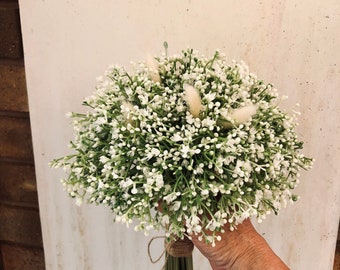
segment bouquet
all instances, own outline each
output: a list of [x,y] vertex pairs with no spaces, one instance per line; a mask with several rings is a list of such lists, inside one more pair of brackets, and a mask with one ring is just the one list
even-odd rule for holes
[[121,66],[111,66],[99,80],[95,93],[82,103],[90,109],[85,113],[71,113],[76,138],[69,144],[74,153],[52,161],[52,167],[63,167],[68,173],[62,182],[67,192],[79,205],[82,201],[110,206],[115,221],[130,224],[136,219],[135,231],[143,231],[147,235],[152,230],[164,230],[167,242],[188,238],[193,234],[199,235],[199,239],[213,245],[220,239],[216,232],[223,232],[226,223],[232,231],[245,219],[254,216],[260,223],[270,213],[278,213],[280,209],[299,197],[291,192],[298,185],[300,169],[311,169],[312,160],[300,153],[304,143],[297,138],[295,130],[297,123],[296,113],[289,114],[279,108],[280,98],[275,88],[256,77],[242,61],[228,64],[224,55],[217,51],[208,59],[192,49],[182,50],[180,55],[153,57],[144,62],[133,63],[133,71],[129,72]]

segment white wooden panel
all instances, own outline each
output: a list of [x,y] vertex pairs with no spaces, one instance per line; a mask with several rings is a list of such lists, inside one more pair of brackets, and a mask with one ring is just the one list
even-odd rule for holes
[[[66,145],[72,137],[72,130],[68,121],[64,116],[67,112],[81,110],[81,100],[93,91],[96,76],[102,75],[108,65],[114,63],[128,65],[130,61],[144,58],[149,53],[158,54],[164,51],[162,45],[165,40],[169,43],[169,54],[176,53],[189,46],[209,55],[218,47],[231,59],[244,59],[259,77],[274,83],[281,93],[291,98],[284,104],[289,109],[298,101],[301,105],[302,117],[298,132],[306,143],[305,153],[316,158],[314,169],[303,175],[298,190],[302,200],[281,212],[280,217],[270,217],[258,228],[278,254],[294,269],[332,269],[332,263],[340,211],[339,153],[340,107],[340,34],[340,2],[336,0],[313,1],[305,0],[268,1],[236,0],[219,1],[191,0],[141,0],[137,1],[109,0],[37,0],[31,1],[21,0],[20,4],[28,88],[40,206],[47,269],[118,269],[160,269],[163,264],[151,265],[148,259],[146,249],[149,238],[119,224],[113,224],[109,210],[102,207],[90,206],[76,207],[73,201],[64,194],[58,180],[62,174],[49,168],[47,164],[53,158],[64,155],[68,151]],[[210,269],[208,263],[199,254],[195,254],[195,270]],[[153,249],[154,253],[162,250],[162,243],[156,242]]]

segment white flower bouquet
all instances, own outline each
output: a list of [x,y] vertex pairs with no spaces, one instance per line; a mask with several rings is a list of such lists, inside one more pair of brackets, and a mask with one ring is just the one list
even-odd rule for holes
[[62,167],[68,171],[67,179],[61,180],[67,192],[79,202],[86,201],[91,203],[108,205],[111,209],[115,220],[129,224],[137,220],[136,230],[148,231],[163,229],[169,239],[182,239],[196,233],[203,240],[213,245],[220,238],[216,235],[227,223],[232,230],[246,218],[254,217],[260,222],[270,213],[275,213],[298,198],[291,193],[298,183],[299,170],[311,168],[312,160],[300,153],[303,144],[297,137],[295,130],[297,123],[295,114],[290,115],[278,107],[280,99],[275,88],[258,79],[243,62],[228,64],[224,56],[218,51],[209,59],[188,48],[179,55],[156,57],[135,65],[132,73],[119,66],[112,66],[107,70],[104,78],[100,78],[95,94],[82,103],[90,109],[88,113],[71,113],[76,136],[70,146],[75,153],[52,161],[52,167]]

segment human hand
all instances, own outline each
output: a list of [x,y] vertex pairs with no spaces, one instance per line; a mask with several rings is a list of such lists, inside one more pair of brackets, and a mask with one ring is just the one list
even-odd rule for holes
[[238,225],[237,229],[233,231],[229,230],[228,226],[225,226],[225,232],[219,234],[221,237],[221,241],[216,241],[216,246],[213,247],[211,244],[207,244],[203,241],[199,241],[197,235],[191,235],[194,244],[209,261],[213,270],[290,270],[277,255],[272,250],[262,236],[257,233],[250,220],[246,219],[242,224]]

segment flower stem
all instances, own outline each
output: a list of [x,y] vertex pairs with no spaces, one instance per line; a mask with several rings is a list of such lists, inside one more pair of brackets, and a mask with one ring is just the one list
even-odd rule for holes
[[193,264],[192,255],[188,257],[174,257],[168,254],[167,255],[167,259],[166,264],[164,269],[167,270],[193,270]]

